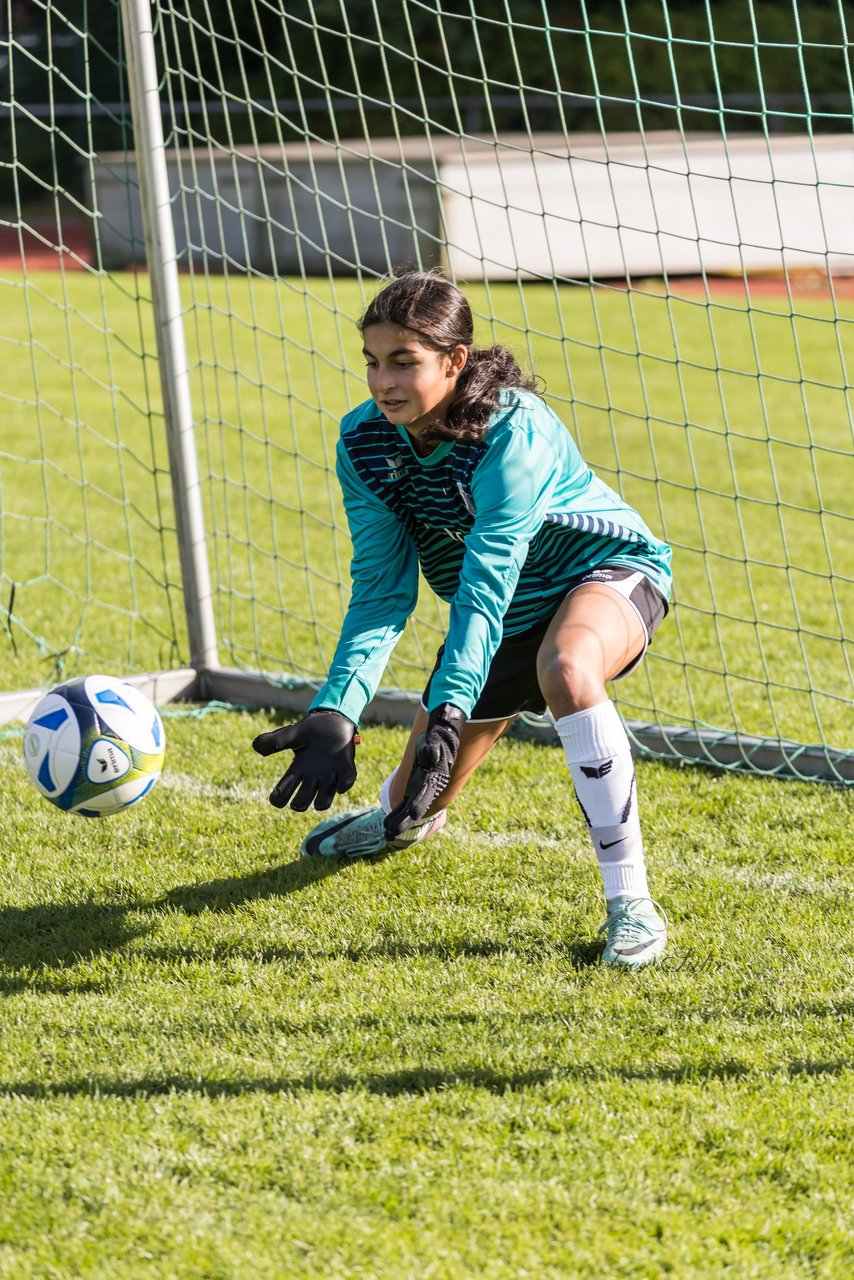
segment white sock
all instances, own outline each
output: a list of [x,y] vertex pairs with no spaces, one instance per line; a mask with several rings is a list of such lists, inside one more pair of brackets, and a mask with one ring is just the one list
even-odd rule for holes
[[558,719],[555,724],[566,755],[579,803],[586,819],[603,878],[606,901],[621,896],[647,898],[649,894],[637,802],[634,767],[628,737],[613,702],[609,700],[594,707]]
[[383,782],[380,787],[379,800],[381,806],[386,814],[390,813],[394,807],[390,798],[390,791],[392,783],[397,773],[397,767],[392,772]]
[[[391,787],[398,771],[396,767],[392,772],[381,784],[379,795],[379,801],[382,808],[386,814],[389,814],[395,806],[392,804],[390,796]],[[428,818],[423,819],[421,823],[414,824],[413,829],[434,821],[442,811],[438,811]]]

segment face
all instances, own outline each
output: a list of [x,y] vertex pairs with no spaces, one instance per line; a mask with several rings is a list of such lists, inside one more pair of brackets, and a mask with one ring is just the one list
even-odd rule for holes
[[369,325],[363,332],[363,351],[367,366],[367,381],[372,398],[386,417],[395,425],[402,425],[416,437],[431,424],[444,421],[446,411],[453,398],[458,378],[467,361],[469,350],[461,343],[448,354],[431,350],[413,331],[390,324]]

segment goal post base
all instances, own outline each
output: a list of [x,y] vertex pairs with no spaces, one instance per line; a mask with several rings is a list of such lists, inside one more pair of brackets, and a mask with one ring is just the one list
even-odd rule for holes
[[[171,669],[119,677],[140,690],[157,706],[176,700],[192,700],[198,685],[198,674],[193,668]],[[18,721],[26,723],[35,707],[45,695],[55,685],[10,692],[0,693],[0,725]],[[79,678],[70,674],[69,679]]]
[[[257,708],[289,710],[297,712],[307,712],[320,684],[285,674],[267,677],[235,668],[207,668],[199,671],[197,684],[193,696],[202,701],[218,701]],[[380,690],[365,710],[362,723],[380,723],[400,725],[412,725],[419,702],[419,694],[386,690]]]
[[[680,764],[702,764],[715,768],[789,780],[820,781],[842,785],[854,785],[854,753],[829,747],[686,726],[624,720],[635,756]],[[521,717],[513,729],[514,736],[550,744],[556,737],[553,724],[548,717]]]
[[[854,752],[828,747],[685,726],[626,720],[626,726],[635,756],[673,763],[698,764],[781,779],[823,782],[849,786],[854,784]],[[158,705],[176,701],[202,703],[219,702],[234,706],[305,713],[319,685],[295,676],[268,677],[236,668],[219,667],[196,670],[189,668],[142,673],[125,678]],[[381,689],[364,711],[363,724],[412,725],[420,700],[419,693]],[[0,694],[0,725],[17,721],[25,722],[49,688],[45,687]],[[511,728],[509,736],[550,745],[558,742],[552,718],[523,714]]]
[[[676,763],[694,763],[783,779],[821,781],[845,785],[854,785],[854,753],[835,748],[678,725],[666,725],[628,720],[626,725],[635,755]],[[193,697],[242,705],[303,712],[307,710],[318,686],[294,677],[282,676],[280,681],[232,668],[202,670]],[[419,694],[381,689],[365,710],[362,722],[411,725],[420,701]],[[552,718],[522,715],[511,729],[511,736],[553,745],[558,740]]]

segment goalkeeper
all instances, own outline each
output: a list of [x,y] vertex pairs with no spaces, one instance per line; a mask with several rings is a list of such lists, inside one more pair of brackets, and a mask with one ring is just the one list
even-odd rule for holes
[[436,272],[404,272],[378,293],[359,322],[371,398],[344,417],[336,461],[353,545],[351,600],[328,676],[302,721],[258,736],[253,745],[264,756],[289,747],[294,760],[269,797],[277,807],[329,809],[335,795],[353,787],[359,719],[416,604],[420,569],[432,589],[450,604],[450,620],[400,765],[381,787],[378,806],[326,818],[305,837],[301,851],[308,856],[353,859],[424,840],[444,826],[448,808],[510,724],[521,712],[552,713],[603,878],[606,906],[604,963],[635,968],[659,956],[666,945],[666,918],[649,895],[630,741],[605,685],[636,668],[668,608],[671,551],[585,463],[563,424],[537,394],[506,347],[474,348],[472,312],[465,295]]

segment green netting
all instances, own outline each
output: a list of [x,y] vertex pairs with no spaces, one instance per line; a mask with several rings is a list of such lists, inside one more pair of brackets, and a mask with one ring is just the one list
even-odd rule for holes
[[[349,548],[331,462],[340,414],[366,396],[354,322],[382,274],[400,263],[441,264],[471,295],[482,341],[502,340],[535,369],[589,462],[674,545],[677,604],[641,671],[616,689],[624,715],[660,735],[663,754],[682,755],[686,727],[700,743],[733,739],[736,764],[767,771],[766,744],[787,741],[794,774],[804,746],[825,752],[829,777],[849,770],[852,588],[851,490],[854,226],[850,217],[852,88],[849,37],[854,6],[728,1],[712,4],[392,3],[159,2],[152,10],[221,660],[227,664],[290,682],[321,680],[346,606]],[[11,687],[32,681],[58,659],[118,671],[181,664],[187,657],[137,185],[115,5],[32,4],[39,22],[9,18],[3,221],[16,243],[0,274],[2,340],[14,365],[2,445],[2,589]],[[444,631],[446,610],[424,590],[418,613],[387,672],[390,689],[418,689]],[[80,253],[54,253],[54,271],[35,270],[33,247],[62,247],[68,225],[86,231]]]
[[73,670],[131,671],[177,666],[185,629],[162,426],[148,282],[144,273],[105,274],[97,270],[97,195],[90,180],[94,158],[105,139],[131,147],[117,24],[91,21],[100,5],[4,5],[5,40],[0,48],[0,90],[4,118],[0,128],[0,401],[0,616],[4,690],[49,683]]

